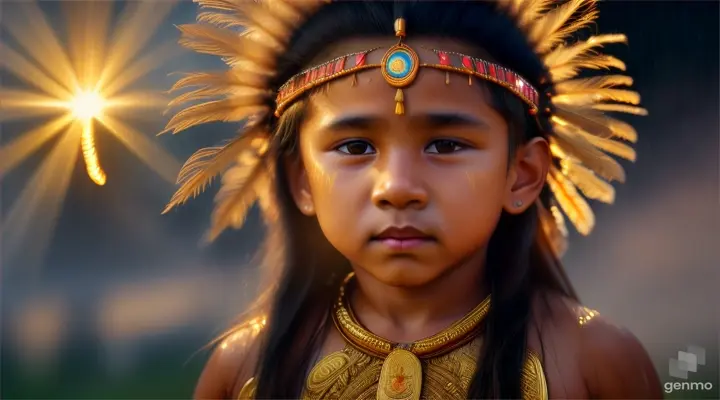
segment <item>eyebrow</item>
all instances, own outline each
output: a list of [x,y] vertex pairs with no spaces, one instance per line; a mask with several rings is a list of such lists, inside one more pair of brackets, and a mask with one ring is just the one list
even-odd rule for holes
[[335,131],[346,130],[368,130],[375,126],[382,123],[383,119],[369,115],[350,115],[348,116],[343,116],[332,120],[326,124],[323,128],[329,130]]
[[[445,127],[472,127],[476,128],[489,129],[489,124],[485,121],[474,116],[465,113],[451,112],[430,112],[421,114],[410,116],[415,124],[428,126],[432,128]],[[368,114],[369,115],[354,115],[342,116],[328,122],[323,128],[329,130],[369,130],[379,125],[385,124],[385,119]]]
[[433,127],[468,127],[488,129],[490,125],[485,121],[472,115],[464,113],[452,112],[430,112],[418,116],[417,119],[421,121],[426,125]]

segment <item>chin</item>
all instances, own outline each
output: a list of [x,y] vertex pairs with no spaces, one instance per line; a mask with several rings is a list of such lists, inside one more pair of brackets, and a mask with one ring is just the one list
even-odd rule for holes
[[388,286],[408,288],[422,287],[431,283],[442,276],[443,270],[418,263],[416,259],[408,258],[398,258],[381,263],[375,268],[366,271],[379,281]]

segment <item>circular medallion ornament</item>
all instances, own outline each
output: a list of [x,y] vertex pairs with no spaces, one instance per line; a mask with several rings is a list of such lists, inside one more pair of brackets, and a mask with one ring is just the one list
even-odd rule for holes
[[422,365],[419,359],[410,351],[398,348],[392,351],[386,358],[382,365],[378,385],[378,389],[376,395],[376,400],[419,400],[422,388]]
[[413,82],[417,74],[419,67],[419,58],[416,52],[404,44],[400,44],[392,47],[385,54],[382,61],[382,73],[384,78],[391,86],[399,88],[408,86]]

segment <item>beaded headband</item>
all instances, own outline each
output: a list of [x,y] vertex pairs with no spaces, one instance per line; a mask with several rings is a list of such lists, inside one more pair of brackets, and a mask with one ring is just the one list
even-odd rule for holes
[[337,58],[295,75],[280,88],[274,87],[278,65],[293,36],[313,14],[333,1],[325,0],[193,0],[210,11],[199,13],[197,24],[181,25],[181,44],[195,51],[220,57],[230,67],[224,72],[193,72],[178,80],[171,90],[195,88],[176,97],[169,106],[199,101],[178,111],[167,124],[166,130],[175,133],[208,122],[248,122],[237,136],[222,146],[200,149],[184,165],[178,178],[179,188],[167,206],[165,212],[199,194],[217,175],[222,175],[222,186],[216,197],[209,239],[214,239],[226,228],[242,226],[248,210],[257,200],[265,217],[272,221],[278,216],[270,184],[274,178],[274,166],[269,150],[276,120],[294,99],[323,83],[370,68],[380,68],[385,80],[396,89],[396,113],[403,114],[405,100],[402,89],[410,85],[421,67],[445,70],[447,82],[450,72],[468,75],[470,85],[474,77],[503,86],[524,101],[541,124],[550,144],[553,160],[547,179],[547,187],[552,195],[550,202],[537,200],[539,222],[557,256],[562,255],[567,245],[566,217],[581,235],[589,235],[595,224],[595,217],[587,199],[613,204],[615,193],[611,181],[625,181],[625,170],[612,156],[634,161],[636,152],[630,145],[638,140],[634,127],[608,114],[613,112],[646,115],[648,111],[638,106],[641,96],[630,88],[633,78],[617,73],[590,76],[586,71],[625,71],[623,60],[600,52],[604,45],[627,42],[624,34],[593,35],[583,40],[571,40],[574,34],[594,23],[598,15],[596,0],[500,0],[486,3],[509,18],[524,36],[549,74],[541,95],[522,77],[507,68],[466,55],[435,50],[436,60],[421,62],[417,53],[403,42],[405,31],[404,20],[398,20],[394,26],[399,42],[386,51],[381,64],[367,64],[367,57],[374,49]]
[[406,37],[405,20],[400,17],[395,23],[396,36],[400,38],[398,44],[392,47],[385,52],[381,63],[367,64],[367,55],[375,49],[353,53],[341,56],[299,73],[292,77],[279,88],[276,103],[275,116],[279,118],[288,105],[308,91],[332,80],[351,75],[355,84],[355,74],[360,71],[369,69],[380,68],[387,83],[397,88],[395,114],[404,115],[404,97],[402,89],[411,85],[414,81],[420,68],[431,68],[446,71],[446,84],[449,84],[449,72],[456,72],[468,75],[468,84],[472,85],[472,77],[476,77],[505,87],[529,106],[531,114],[536,114],[538,109],[538,91],[523,78],[514,72],[497,64],[459,53],[432,49],[437,57],[436,63],[422,63],[417,53],[402,40]]

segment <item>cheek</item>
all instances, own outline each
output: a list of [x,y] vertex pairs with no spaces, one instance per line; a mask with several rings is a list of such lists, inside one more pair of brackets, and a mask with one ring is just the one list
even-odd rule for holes
[[301,151],[302,161],[306,171],[309,188],[314,202],[317,213],[318,207],[318,203],[323,201],[334,194],[335,180],[337,175],[336,170],[328,161],[327,154],[314,148],[315,144],[308,137],[308,135],[301,135]]
[[317,157],[306,157],[305,164],[310,188],[314,201],[320,201],[328,197],[332,197],[335,191],[335,182],[337,175],[336,171]]
[[507,182],[507,176],[504,171],[466,170],[463,177],[462,182],[457,184],[457,191],[463,193],[462,198],[475,203],[480,206],[488,202],[493,202],[503,197]]
[[487,242],[495,229],[503,208],[507,179],[502,163],[492,163],[486,167],[468,168],[462,171],[455,171],[451,174],[447,173],[435,178],[436,196],[436,204],[442,214],[444,222],[443,230],[446,238],[453,238],[445,244],[457,252],[462,253],[472,251],[482,244]]
[[352,230],[348,228],[357,224],[360,211],[359,207],[363,207],[358,202],[359,198],[358,194],[361,189],[361,180],[355,173],[352,177],[342,176],[349,174],[335,165],[332,155],[322,152],[309,151],[304,155],[303,159],[317,219],[325,235],[336,248],[343,248],[342,242]]

